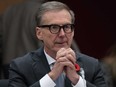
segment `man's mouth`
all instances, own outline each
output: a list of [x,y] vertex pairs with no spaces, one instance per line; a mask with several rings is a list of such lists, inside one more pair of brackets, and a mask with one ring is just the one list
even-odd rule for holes
[[66,41],[64,42],[56,42],[56,44],[63,44],[68,43]]
[[67,42],[56,42],[55,44],[61,47],[67,46]]

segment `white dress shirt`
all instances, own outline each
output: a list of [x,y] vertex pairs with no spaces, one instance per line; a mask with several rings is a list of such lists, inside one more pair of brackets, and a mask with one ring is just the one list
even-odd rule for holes
[[[41,78],[39,82],[40,82],[40,86],[43,87],[55,87],[56,85],[54,81],[50,78],[48,74],[45,75],[45,76]],[[71,85],[74,87],[86,87],[86,80],[84,79],[80,76],[78,83],[75,85]],[[50,66],[50,69],[52,69],[52,65],[51,64],[55,62],[57,60],[55,60],[51,57],[44,51],[45,54],[47,59],[48,63]]]

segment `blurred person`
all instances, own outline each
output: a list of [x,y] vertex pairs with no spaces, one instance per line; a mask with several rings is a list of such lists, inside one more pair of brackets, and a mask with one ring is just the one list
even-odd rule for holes
[[19,56],[21,56],[33,50],[35,50],[41,46],[42,46],[41,40],[40,42],[37,38],[36,39],[34,28],[35,30],[36,24],[36,23],[34,19],[35,17],[35,13],[38,7],[39,6],[44,2],[47,0],[27,0],[23,2],[9,7],[6,10],[3,14],[2,17],[1,31],[2,45],[2,58],[1,56],[2,62],[2,71],[3,75],[2,78],[8,79],[8,75],[9,75],[8,71],[9,65],[12,60],[13,59]]
[[111,46],[107,51],[105,55],[102,59],[101,61],[103,66],[104,68],[105,66],[104,70],[106,72],[107,76],[107,78],[106,76],[109,87],[116,87],[116,44],[115,44]]
[[74,51],[71,47],[74,35],[74,26],[75,18],[74,13],[66,4],[56,1],[50,1],[52,2],[48,2],[44,3],[38,8],[36,18],[37,25],[36,28],[36,34],[37,38],[43,42],[43,46],[37,50],[35,51],[30,52],[27,54],[21,57],[19,57],[13,60],[10,65],[9,74],[9,87],[107,87],[107,85],[105,81],[104,74],[101,68],[100,64],[98,60],[92,57],[86,55],[79,52]]

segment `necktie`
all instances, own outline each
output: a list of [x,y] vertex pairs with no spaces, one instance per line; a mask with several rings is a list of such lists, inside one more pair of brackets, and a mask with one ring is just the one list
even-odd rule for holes
[[63,73],[55,80],[56,86],[57,87],[64,87],[64,74]]
[[[64,73],[60,73],[62,74],[55,80],[56,86],[54,87],[64,87],[64,81],[65,83],[64,79],[65,81]],[[54,63],[50,64],[52,65],[53,68]]]

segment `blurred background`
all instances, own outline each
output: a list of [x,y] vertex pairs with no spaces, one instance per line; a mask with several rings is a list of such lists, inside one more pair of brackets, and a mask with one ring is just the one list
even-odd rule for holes
[[79,47],[81,52],[92,56],[98,58],[102,58],[104,55],[107,49],[109,49],[110,46],[116,43],[116,14],[115,10],[116,10],[115,0],[72,0],[64,0],[62,1],[68,4],[74,11],[76,15],[76,21],[75,38],[77,43]]

